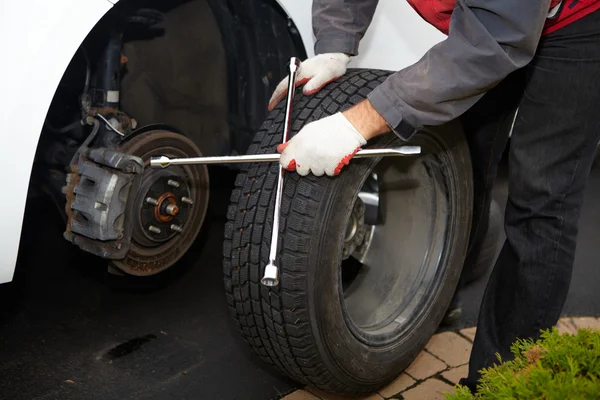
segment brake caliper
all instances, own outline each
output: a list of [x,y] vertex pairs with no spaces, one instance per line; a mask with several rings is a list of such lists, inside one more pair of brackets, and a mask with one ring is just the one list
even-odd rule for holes
[[145,164],[141,158],[106,148],[95,148],[82,151],[76,164],[71,165],[71,172],[67,176],[67,185],[62,189],[67,199],[65,208],[68,218],[67,227],[63,237],[83,250],[104,258],[113,259],[123,259],[129,250],[132,234],[132,224],[129,219],[133,212],[133,201],[139,187]]

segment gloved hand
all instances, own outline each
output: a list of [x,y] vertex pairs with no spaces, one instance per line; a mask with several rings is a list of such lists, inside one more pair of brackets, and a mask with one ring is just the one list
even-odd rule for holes
[[280,163],[284,169],[294,171],[303,176],[311,172],[317,176],[327,175],[332,176],[339,174],[344,165],[348,164],[350,160],[367,142],[363,136],[355,128],[342,113],[338,113],[310,123],[305,126],[290,140],[286,143],[279,145],[277,149],[281,154]]
[[[347,67],[350,60],[349,56],[343,53],[325,53],[308,59],[302,62],[296,77],[296,87],[304,85],[303,92],[304,95],[311,95],[317,92],[325,85],[337,79],[346,73]],[[270,100],[268,109],[271,110],[285,97],[288,85],[288,78],[286,78],[278,84]]]

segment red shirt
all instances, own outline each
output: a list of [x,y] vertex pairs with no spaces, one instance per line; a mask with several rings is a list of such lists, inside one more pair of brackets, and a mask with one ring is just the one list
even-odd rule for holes
[[[448,34],[451,16],[455,6],[456,0],[407,0],[420,16],[446,35]],[[547,20],[542,35],[546,35],[559,29],[587,15],[596,10],[600,9],[600,0],[565,0],[557,17]],[[560,4],[560,0],[552,0],[551,5],[551,9]],[[531,0],[522,0],[526,2]]]

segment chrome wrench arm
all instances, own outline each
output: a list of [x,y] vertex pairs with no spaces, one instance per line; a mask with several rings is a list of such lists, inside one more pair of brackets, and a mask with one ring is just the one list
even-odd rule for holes
[[[166,156],[151,157],[150,166],[153,168],[165,168],[174,165],[212,164],[244,163],[267,162],[279,162],[280,156],[279,152],[274,154],[258,154],[231,156],[196,157],[190,158],[175,158],[171,159]],[[394,156],[404,156],[420,154],[421,150],[420,146],[402,146],[394,148],[363,149],[357,152],[352,159],[359,158],[379,157]]]
[[[278,244],[279,226],[281,199],[283,190],[284,176],[284,170],[280,165],[278,168],[278,180],[275,201],[273,218],[272,233],[269,258],[269,262],[265,268],[264,275],[260,282],[265,286],[271,287],[278,285],[279,281],[278,277],[279,273],[276,261]],[[289,72],[288,87],[284,122],[282,143],[286,143],[289,138],[289,133],[291,129],[291,118],[295,88],[295,84],[297,71],[300,66],[300,60],[292,56],[289,65]]]

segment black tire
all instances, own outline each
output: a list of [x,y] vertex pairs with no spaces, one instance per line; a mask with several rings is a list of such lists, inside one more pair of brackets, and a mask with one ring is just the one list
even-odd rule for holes
[[[435,217],[447,224],[444,232],[432,232],[440,239],[441,256],[432,275],[427,277],[431,290],[418,304],[420,312],[397,333],[369,336],[354,325],[342,298],[341,269],[341,253],[346,225],[359,189],[379,161],[374,159],[353,160],[338,177],[302,177],[294,173],[287,174],[285,180],[278,256],[280,271],[280,284],[272,288],[261,286],[260,281],[268,260],[274,197],[278,164],[254,164],[245,166],[237,177],[228,212],[224,246],[224,280],[227,300],[235,324],[250,347],[263,360],[297,381],[326,391],[347,395],[362,395],[371,393],[392,380],[411,363],[437,329],[451,300],[462,268],[469,232],[472,202],[472,181],[469,151],[459,126],[450,125],[417,134],[412,142],[423,146],[423,154],[416,159],[404,159],[407,164],[423,166],[441,185],[433,202],[447,201],[448,209]],[[391,72],[368,70],[350,70],[345,76],[309,98],[297,91],[293,114],[292,135],[307,123],[341,110],[364,99],[372,89],[385,80]],[[282,103],[269,116],[255,137],[247,153],[272,153],[280,141],[284,112]],[[375,139],[367,147],[393,147],[402,143],[390,133]],[[427,212],[426,204],[407,210],[415,216]],[[410,241],[411,231],[399,236],[397,242]]]

